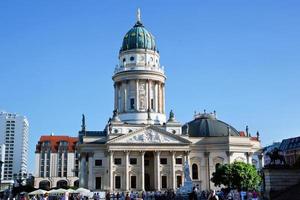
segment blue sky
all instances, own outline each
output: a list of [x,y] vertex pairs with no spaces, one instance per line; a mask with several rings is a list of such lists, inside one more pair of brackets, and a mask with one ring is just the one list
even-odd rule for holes
[[88,130],[102,130],[113,110],[113,84],[111,77],[115,66],[118,62],[118,53],[124,35],[134,25],[136,8],[141,7],[143,24],[155,35],[161,57],[161,64],[165,66],[166,74],[168,78],[166,84],[166,110],[173,109],[178,120],[183,123],[192,120],[194,111],[217,111],[218,118],[231,124],[239,130],[244,130],[247,124],[253,136],[259,130],[264,145],[286,138],[300,136],[300,89],[300,53],[300,5],[299,1],[250,0],[222,1],[65,1],[0,1],[0,110],[26,115],[30,122],[30,171],[34,170],[34,149],[40,135],[53,133],[76,136],[80,126],[82,113],[86,114]]

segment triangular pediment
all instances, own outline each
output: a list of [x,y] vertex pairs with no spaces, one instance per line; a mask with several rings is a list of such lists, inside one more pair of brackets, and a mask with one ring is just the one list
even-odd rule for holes
[[110,144],[188,144],[191,142],[190,141],[177,135],[168,132],[164,130],[154,126],[147,126],[145,127],[137,130],[131,133],[126,134],[113,139],[107,142]]

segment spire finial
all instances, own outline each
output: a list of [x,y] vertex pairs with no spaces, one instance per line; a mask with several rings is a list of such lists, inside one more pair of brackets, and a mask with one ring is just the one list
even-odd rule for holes
[[138,8],[137,11],[137,16],[136,14],[137,20],[137,22],[141,22],[141,15],[140,8]]

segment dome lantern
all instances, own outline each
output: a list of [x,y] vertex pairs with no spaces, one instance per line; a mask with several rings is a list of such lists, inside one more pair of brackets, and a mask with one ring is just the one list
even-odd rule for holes
[[134,49],[143,49],[155,51],[157,50],[154,36],[145,28],[141,21],[141,13],[139,8],[137,11],[136,17],[136,21],[137,20],[135,24],[125,35],[123,39],[122,48],[121,46],[120,52],[121,52]]

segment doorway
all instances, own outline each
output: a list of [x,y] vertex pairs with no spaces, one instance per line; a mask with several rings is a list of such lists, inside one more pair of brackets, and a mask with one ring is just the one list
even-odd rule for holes
[[154,172],[154,152],[147,152],[145,153],[144,162],[144,167],[145,171],[144,178],[145,184],[144,182],[145,190],[148,191],[154,191]]

